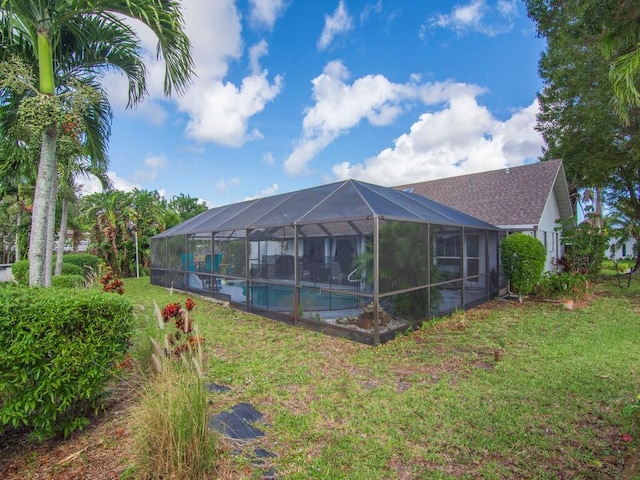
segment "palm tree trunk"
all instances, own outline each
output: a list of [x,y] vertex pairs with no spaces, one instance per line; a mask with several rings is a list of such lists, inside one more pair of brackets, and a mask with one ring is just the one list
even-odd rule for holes
[[29,247],[29,286],[44,286],[46,279],[45,263],[46,257],[47,223],[48,203],[50,198],[51,186],[57,172],[56,163],[56,151],[57,131],[53,126],[43,130],[41,152],[34,197],[32,215],[32,222]]
[[57,276],[62,274],[62,263],[64,251],[65,242],[66,238],[66,234],[68,211],[68,199],[65,197],[63,197],[62,202],[62,207],[59,234],[57,254],[55,270],[55,275]]
[[45,272],[45,286],[52,286],[53,260],[53,250],[55,238],[55,220],[57,192],[57,167],[56,169],[56,173],[53,178],[51,185],[51,188],[49,196],[47,222],[46,249]]
[[16,262],[20,260],[20,228],[22,223],[24,207],[23,203],[18,199],[18,208],[16,224],[15,247],[14,251],[15,255],[14,261]]

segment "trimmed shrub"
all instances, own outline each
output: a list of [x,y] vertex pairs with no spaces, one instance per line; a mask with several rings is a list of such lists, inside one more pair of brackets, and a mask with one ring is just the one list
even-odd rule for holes
[[[71,254],[63,256],[62,275],[81,275],[86,279],[88,275],[91,271],[97,271],[99,258],[90,254]],[[29,275],[29,260],[22,260],[13,264],[11,270],[15,281],[21,285],[28,285]]]
[[78,253],[76,254],[65,254],[63,257],[63,264],[69,264],[76,265],[83,268],[85,279],[89,272],[98,272],[99,262],[100,264],[100,258],[94,255],[87,253]]
[[56,276],[52,277],[52,286],[62,288],[84,288],[84,279],[82,275],[64,275]]
[[32,438],[43,439],[58,434],[66,435],[88,424],[87,414],[99,408],[110,377],[110,366],[127,350],[133,324],[133,309],[131,303],[121,296],[110,295],[94,290],[33,289],[14,286],[0,289],[0,428],[25,426],[30,429]]
[[539,240],[529,235],[522,233],[515,233],[504,238],[501,244],[501,258],[505,275],[509,280],[512,291],[518,294],[520,300],[522,300],[522,296],[530,293],[540,280],[544,270],[546,258],[546,252],[544,247]]
[[73,264],[69,264],[63,263],[62,266],[62,270],[61,275],[78,275],[83,276],[83,268],[80,266]]
[[21,285],[28,285],[29,269],[29,260],[21,260],[14,263],[11,268],[11,272],[15,281]]

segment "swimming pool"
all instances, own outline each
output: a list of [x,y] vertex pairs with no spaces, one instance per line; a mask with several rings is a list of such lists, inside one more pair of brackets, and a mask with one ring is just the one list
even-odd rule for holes
[[[351,294],[331,292],[320,289],[300,288],[300,308],[305,311],[341,310],[358,308],[358,297]],[[270,310],[287,311],[293,311],[294,307],[294,287],[290,286],[261,284],[255,284],[251,286],[251,297],[253,306],[262,307]]]

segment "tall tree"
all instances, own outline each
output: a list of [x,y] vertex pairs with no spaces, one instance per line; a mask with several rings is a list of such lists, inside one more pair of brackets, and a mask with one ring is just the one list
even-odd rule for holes
[[547,39],[547,49],[541,56],[539,67],[545,85],[539,96],[540,108],[537,128],[541,131],[546,144],[543,159],[560,158],[564,160],[569,181],[577,188],[601,188],[609,202],[627,202],[627,210],[640,219],[640,109],[633,107],[625,108],[625,121],[618,115],[612,80],[610,76],[613,66],[602,50],[603,38],[619,26],[620,16],[613,14],[624,0],[526,0],[529,14],[537,25],[539,34]]
[[57,254],[54,275],[61,275],[68,219],[69,203],[76,200],[76,179],[81,176],[94,175],[101,183],[103,188],[107,189],[111,187],[111,182],[106,173],[106,163],[96,161],[95,157],[82,156],[78,157],[70,156],[59,163],[59,195],[61,199],[61,210]]
[[184,221],[208,210],[207,204],[203,201],[181,193],[181,194],[172,197],[167,206],[178,214],[180,223]]
[[32,228],[29,257],[30,261],[29,285],[43,285],[47,283],[46,260],[47,204],[55,191],[56,159],[56,144],[65,113],[57,99],[62,93],[56,89],[56,72],[66,72],[74,77],[95,79],[110,69],[120,70],[129,80],[129,105],[137,104],[146,93],[146,72],[139,48],[139,40],[135,32],[123,21],[123,17],[139,20],[154,32],[158,40],[158,56],[163,58],[166,66],[164,88],[168,96],[174,90],[183,90],[188,84],[192,70],[189,42],[185,32],[178,0],[75,0],[0,0],[0,35],[4,49],[0,55],[6,56],[10,53],[37,60],[37,76],[38,80],[30,115],[38,115],[40,122],[40,156],[34,201]]
[[640,107],[640,92],[638,86],[640,78],[640,6],[636,0],[618,0],[615,10],[611,12],[615,21],[612,27],[607,29],[602,40],[602,47],[606,58],[611,59],[613,63],[610,73],[610,78],[613,83],[613,89],[616,109],[619,115],[626,121],[628,120],[627,110],[631,107]]

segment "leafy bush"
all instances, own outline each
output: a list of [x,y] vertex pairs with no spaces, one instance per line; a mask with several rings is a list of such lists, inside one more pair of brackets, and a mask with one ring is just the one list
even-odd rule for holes
[[64,275],[76,275],[83,276],[83,268],[80,266],[73,264],[69,264],[63,263],[62,266],[62,270],[61,274]]
[[565,249],[565,253],[563,267],[565,271],[577,272],[592,277],[598,274],[607,249],[609,246],[609,235],[607,231],[604,231],[588,222],[584,222],[580,224],[576,224],[576,219],[573,217],[565,221],[558,221],[559,226],[555,229],[561,231],[561,242]]
[[586,276],[578,273],[563,272],[559,273],[546,272],[543,276],[541,280],[535,288],[535,292],[537,296],[545,298],[567,298],[578,299],[584,297],[588,292],[588,280]]
[[88,424],[86,414],[100,407],[106,385],[110,378],[109,369],[113,361],[127,350],[133,319],[132,304],[120,296],[110,295],[94,290],[33,289],[14,286],[0,289],[0,428],[24,426],[30,428],[32,437],[42,439],[61,433],[66,436],[74,430]]
[[84,279],[82,275],[76,275],[66,275],[54,276],[52,279],[52,283],[53,287],[66,288],[82,288],[84,285]]
[[94,255],[86,253],[78,253],[76,254],[65,254],[63,257],[63,265],[68,264],[76,265],[80,267],[84,270],[85,279],[89,271],[97,272],[100,262],[100,258]]
[[[62,275],[81,275],[86,279],[89,273],[97,268],[99,258],[90,254],[74,254],[63,256]],[[21,285],[28,285],[29,277],[29,260],[22,260],[13,264],[11,270],[15,281]]]
[[504,238],[501,244],[501,258],[505,275],[509,280],[512,291],[518,294],[519,298],[530,293],[540,280],[545,267],[546,257],[546,252],[544,247],[539,240],[529,235],[522,233],[515,233]]
[[21,260],[14,263],[11,268],[11,272],[15,281],[21,285],[28,285],[29,269],[29,260]]

